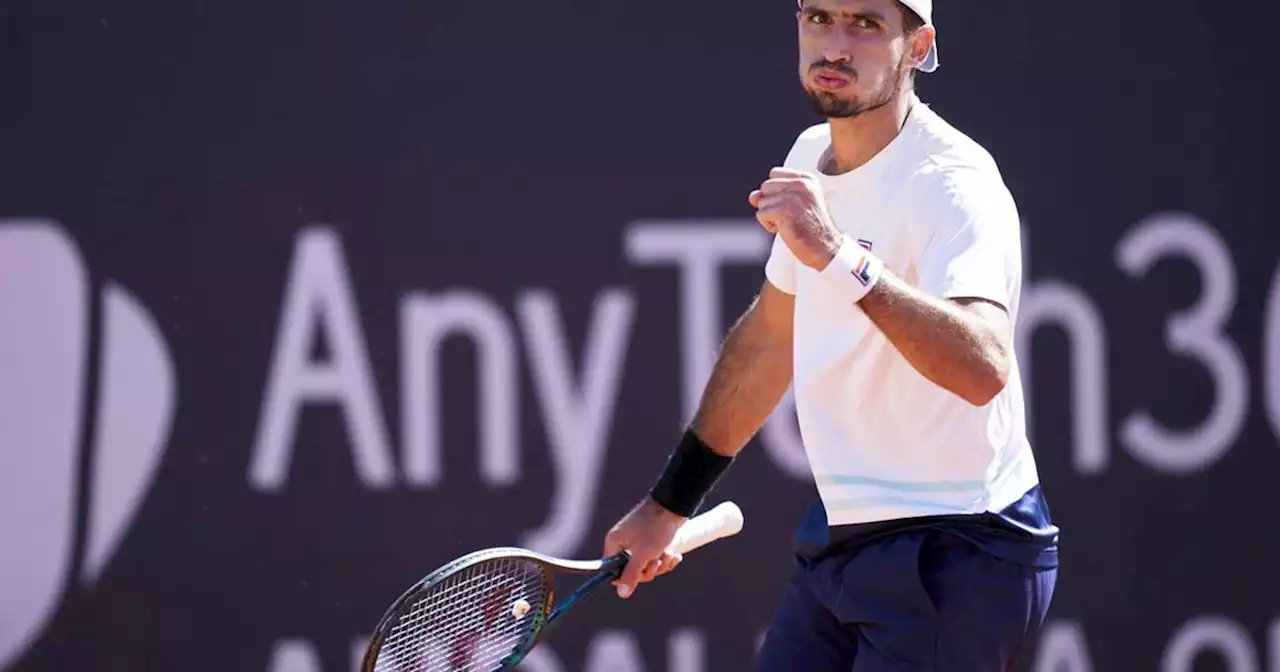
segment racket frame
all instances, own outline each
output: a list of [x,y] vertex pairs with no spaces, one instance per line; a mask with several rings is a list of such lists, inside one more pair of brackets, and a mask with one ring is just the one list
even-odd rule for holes
[[[361,672],[374,672],[378,654],[399,620],[412,609],[420,596],[448,578],[481,563],[499,559],[526,560],[541,566],[541,586],[545,599],[541,605],[530,605],[534,608],[524,618],[536,619],[525,636],[513,649],[513,653],[503,660],[503,669],[518,663],[535,647],[552,623],[571,608],[584,600],[601,587],[619,577],[627,563],[630,553],[624,552],[609,558],[593,560],[568,560],[554,557],[519,547],[494,547],[465,554],[431,572],[406,590],[387,608],[369,640],[361,666]],[[591,578],[574,590],[559,604],[555,603],[555,577],[557,573],[578,575],[595,574]]]

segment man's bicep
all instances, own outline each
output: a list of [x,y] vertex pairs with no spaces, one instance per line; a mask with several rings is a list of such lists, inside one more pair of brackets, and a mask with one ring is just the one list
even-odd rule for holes
[[957,297],[950,300],[966,312],[976,317],[991,328],[1002,342],[1009,342],[1012,337],[1012,320],[1006,307],[999,303],[988,299],[977,297]]
[[795,297],[779,288],[770,280],[766,279],[762,284],[761,290],[752,311],[764,327],[771,339],[781,342],[790,343],[793,336]]

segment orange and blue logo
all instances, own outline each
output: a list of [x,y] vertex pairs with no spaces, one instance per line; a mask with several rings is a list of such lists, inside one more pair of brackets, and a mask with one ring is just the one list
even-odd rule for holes
[[858,262],[853,271],[854,276],[865,286],[869,284],[871,280],[871,265],[867,257],[863,256]]

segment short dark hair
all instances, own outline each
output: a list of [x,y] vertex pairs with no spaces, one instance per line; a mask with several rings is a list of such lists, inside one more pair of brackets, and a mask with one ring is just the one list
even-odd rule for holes
[[[910,35],[925,25],[923,18],[904,4],[898,3],[902,15],[904,35]],[[916,70],[912,69],[908,76],[908,80],[913,86],[915,81]]]
[[917,30],[925,25],[923,18],[904,4],[899,3],[899,7],[902,14],[904,33],[909,34]]

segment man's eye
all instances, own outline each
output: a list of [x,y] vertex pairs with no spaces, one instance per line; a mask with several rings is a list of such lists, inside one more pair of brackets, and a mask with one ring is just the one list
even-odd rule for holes
[[809,22],[820,25],[828,24],[830,20],[826,14],[818,12],[813,12],[808,15]]
[[878,26],[873,20],[864,18],[859,18],[854,20],[854,26],[865,29],[874,29]]

